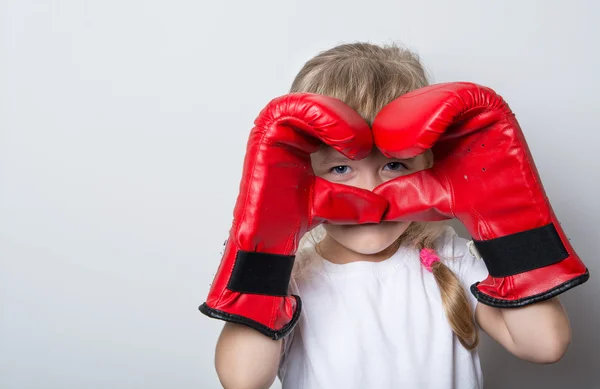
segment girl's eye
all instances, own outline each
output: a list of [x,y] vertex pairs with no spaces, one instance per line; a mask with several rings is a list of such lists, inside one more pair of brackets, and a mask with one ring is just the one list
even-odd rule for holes
[[330,169],[330,172],[334,174],[345,174],[349,172],[350,168],[350,167],[346,165],[341,165],[343,166],[336,166]]
[[404,163],[396,162],[390,162],[385,165],[384,170],[395,171],[401,171],[407,169],[406,165],[402,164]]

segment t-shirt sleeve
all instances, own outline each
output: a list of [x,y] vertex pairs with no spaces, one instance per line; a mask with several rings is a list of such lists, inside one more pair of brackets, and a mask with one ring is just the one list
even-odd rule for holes
[[[282,349],[280,357],[280,362],[278,372],[278,376],[282,382],[285,375],[286,365],[287,367],[286,361],[289,354],[289,351],[294,338],[295,331],[298,326],[297,326],[289,332],[286,336],[282,338]],[[293,276],[290,281],[289,288],[289,293],[295,295],[299,295],[299,291],[296,283]]]
[[483,260],[476,257],[470,252],[468,244],[470,240],[460,237],[451,227],[447,227],[443,238],[443,248],[440,254],[444,263],[456,274],[466,290],[470,304],[474,314],[477,303],[477,300],[470,290],[471,285],[477,282],[484,280],[489,274],[486,266]]

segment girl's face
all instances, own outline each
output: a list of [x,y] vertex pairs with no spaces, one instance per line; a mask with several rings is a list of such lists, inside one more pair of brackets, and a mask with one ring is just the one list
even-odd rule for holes
[[[316,176],[320,177],[328,181],[370,190],[385,182],[400,176],[409,174],[431,167],[433,161],[433,157],[430,151],[410,159],[391,159],[386,157],[378,150],[373,150],[368,157],[358,161],[350,160],[331,147],[325,146],[311,155],[312,166]],[[383,222],[378,224],[348,225],[339,225],[323,224],[328,236],[342,246],[358,254],[369,255],[379,253],[393,244],[405,231],[411,222]]]

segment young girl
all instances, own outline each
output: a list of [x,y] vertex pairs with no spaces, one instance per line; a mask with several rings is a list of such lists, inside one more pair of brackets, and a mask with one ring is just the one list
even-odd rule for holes
[[[458,154],[456,141],[449,137],[452,150],[439,146],[434,153],[430,148],[442,131],[434,126],[438,116],[426,121],[420,107],[426,107],[432,98],[417,100],[427,83],[424,69],[414,54],[399,47],[359,43],[338,46],[309,60],[295,78],[290,92],[299,93],[274,100],[259,116],[249,142],[242,183],[231,234],[207,302],[200,307],[204,314],[227,321],[216,347],[216,369],[224,388],[269,388],[278,373],[284,388],[482,388],[483,380],[477,350],[478,326],[517,357],[537,363],[551,363],[561,359],[570,341],[569,320],[556,295],[586,280],[587,272],[563,238],[562,230],[552,227],[557,239],[544,227],[491,233],[492,228],[505,222],[483,220],[494,216],[480,204],[504,202],[489,197],[493,183],[483,195],[472,193],[475,199],[460,209],[462,198],[443,195],[443,181],[434,177],[467,181],[487,168],[461,171],[456,178],[450,161]],[[414,115],[419,130],[428,128],[420,142],[390,132],[399,116],[409,128]],[[561,250],[544,249],[557,243],[567,255],[551,262],[522,267],[513,257],[551,257]],[[476,247],[438,220],[457,217],[473,235]],[[467,133],[477,120],[490,120],[490,115],[477,110],[460,123]],[[397,112],[397,98],[417,89],[401,110]],[[463,85],[451,85],[452,92],[442,88],[442,96],[463,93]],[[486,144],[476,141],[487,162],[490,157]],[[474,141],[459,161],[470,162]],[[542,270],[550,268],[555,279],[543,278]],[[510,226],[522,222],[508,215]],[[456,183],[451,196],[461,194]],[[473,94],[469,89],[459,104]],[[538,279],[534,286],[522,280]],[[297,238],[304,235],[299,252]],[[436,107],[453,106],[446,101]],[[500,290],[511,299],[502,300]],[[446,211],[445,198],[452,198]],[[443,116],[443,107],[434,112]],[[473,186],[464,193],[477,191]]]

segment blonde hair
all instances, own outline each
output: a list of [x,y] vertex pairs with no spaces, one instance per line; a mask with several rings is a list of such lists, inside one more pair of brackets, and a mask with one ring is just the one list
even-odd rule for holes
[[[333,97],[343,101],[361,115],[371,125],[377,113],[386,105],[398,97],[410,91],[428,85],[426,73],[416,54],[395,44],[381,46],[359,42],[348,44],[343,44],[318,54],[307,62],[301,69],[293,81],[290,92],[303,92],[316,93]],[[478,333],[465,289],[455,274],[442,262],[437,262],[431,269],[440,290],[443,306],[450,325],[463,346],[470,350],[478,345]],[[425,248],[435,249],[438,238],[444,233],[445,223],[423,222],[413,222],[389,249],[392,255],[400,246],[412,247],[419,250]],[[300,243],[300,248],[312,242],[315,246],[324,236],[325,232],[322,226],[304,235]],[[307,266],[310,256],[298,256],[292,273],[295,278],[300,277]]]

